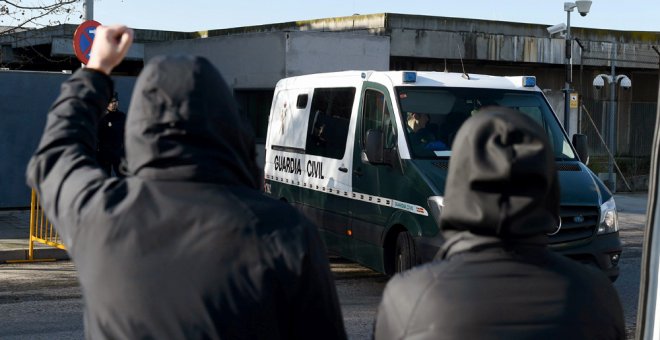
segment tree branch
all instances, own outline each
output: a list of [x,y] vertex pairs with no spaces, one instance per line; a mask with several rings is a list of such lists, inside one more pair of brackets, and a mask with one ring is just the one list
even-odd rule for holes
[[58,8],[73,4],[79,1],[80,0],[60,0],[53,4],[40,6],[23,6],[18,4],[11,1],[4,0],[0,0],[0,3],[5,3],[15,8],[27,10],[46,10],[54,8]]

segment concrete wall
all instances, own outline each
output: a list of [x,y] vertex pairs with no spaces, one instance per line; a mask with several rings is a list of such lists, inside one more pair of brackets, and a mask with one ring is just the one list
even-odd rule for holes
[[167,54],[191,54],[205,57],[218,68],[231,88],[273,88],[276,82],[285,76],[285,59],[286,37],[285,33],[277,32],[276,33],[254,34],[235,36],[214,37],[201,39],[183,40],[150,44],[145,45],[145,63],[156,55]]
[[[565,40],[557,36],[550,36],[546,30],[547,25],[455,18],[438,17],[385,13],[385,30],[392,38],[392,56],[436,58],[458,58],[510,62],[524,62],[550,64],[561,64],[565,63],[564,48]],[[573,64],[582,64],[593,66],[608,66],[613,43],[616,42],[617,58],[619,67],[650,69],[658,69],[658,55],[651,47],[660,45],[660,32],[639,32],[571,27],[571,35],[579,39],[584,47],[583,51],[576,42],[572,47]],[[373,28],[383,29],[377,26]]]
[[[327,33],[348,32],[354,34],[392,37],[392,56],[432,58],[442,58],[512,62],[544,63],[554,65],[564,64],[564,50],[565,40],[557,35],[551,37],[545,29],[554,23],[538,24],[430,16],[389,13],[374,14],[327,18],[207,31],[208,36],[244,35],[248,33],[301,32],[323,32]],[[660,45],[660,32],[642,32],[581,28],[577,19],[571,28],[572,36],[580,40],[583,45],[583,51],[577,43],[572,44],[573,63],[586,65],[608,67],[613,42],[617,43],[617,53],[620,67],[651,69],[658,69],[658,54],[650,47]]]
[[314,73],[350,70],[379,70],[384,71],[389,70],[390,42],[389,36],[369,36],[360,34],[344,33],[298,32],[287,33],[286,76],[293,76]]
[[391,35],[392,40],[391,47],[392,56],[405,57],[463,59],[483,59],[499,57],[499,53],[504,49],[499,46],[504,45],[503,36],[499,36],[500,41],[490,45],[490,36],[486,37],[472,37],[467,34],[459,32],[418,30],[402,28],[403,29],[392,30]]
[[[28,161],[37,146],[44,128],[48,109],[59,93],[60,85],[70,75],[58,73],[7,71],[1,71],[0,76],[0,208],[23,207],[30,207],[30,190],[25,183],[25,172]],[[120,109],[126,113],[135,78],[131,77],[114,77],[115,83],[120,99]]]
[[244,89],[275,88],[276,82],[285,77],[314,73],[356,69],[389,70],[389,37],[360,35],[349,33],[289,32],[265,32],[224,36],[150,44],[145,46],[145,62],[157,55],[185,53],[206,57],[218,68],[230,87]]
[[[524,36],[522,31],[517,35],[490,34],[479,32],[463,32],[422,30],[405,28],[391,30],[391,56],[425,58],[440,58],[488,61],[533,63],[538,64],[550,64],[561,65],[565,63],[565,57],[564,52],[565,42],[564,38]],[[572,45],[573,65],[608,66],[612,49],[616,49],[618,67],[643,68],[657,69],[658,63],[658,56],[652,49],[652,45],[647,44],[625,43],[614,44],[610,42],[594,41],[583,41],[584,50],[576,43]]]

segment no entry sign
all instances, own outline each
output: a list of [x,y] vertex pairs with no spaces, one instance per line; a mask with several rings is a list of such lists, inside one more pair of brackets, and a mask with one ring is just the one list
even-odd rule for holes
[[76,56],[83,64],[87,64],[89,60],[89,56],[97,27],[101,25],[99,22],[92,20],[87,20],[78,26],[74,34],[73,45],[74,51]]

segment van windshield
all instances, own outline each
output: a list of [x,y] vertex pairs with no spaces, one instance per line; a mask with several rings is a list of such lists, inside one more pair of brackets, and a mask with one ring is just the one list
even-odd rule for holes
[[404,124],[411,157],[416,158],[426,158],[449,157],[455,135],[463,122],[473,115],[478,113],[480,108],[491,105],[506,106],[517,110],[531,117],[544,128],[553,147],[556,160],[576,160],[576,157],[559,124],[542,94],[538,92],[474,88],[405,87],[397,87],[397,100]]

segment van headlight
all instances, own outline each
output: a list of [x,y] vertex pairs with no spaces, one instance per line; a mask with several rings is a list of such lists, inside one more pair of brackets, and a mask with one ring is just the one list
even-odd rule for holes
[[600,218],[600,222],[598,228],[597,234],[605,234],[619,231],[618,222],[618,218],[616,209],[616,205],[613,197],[607,201],[600,206],[600,212],[601,210]]
[[431,214],[435,221],[438,227],[440,226],[440,219],[441,217],[444,204],[444,198],[441,196],[431,196],[427,200]]

